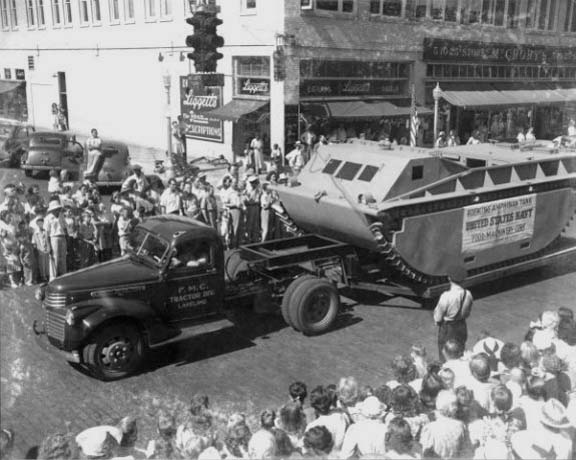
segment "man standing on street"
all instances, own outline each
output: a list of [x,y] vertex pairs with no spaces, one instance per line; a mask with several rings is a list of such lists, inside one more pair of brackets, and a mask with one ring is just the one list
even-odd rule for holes
[[444,359],[442,351],[445,343],[451,339],[458,341],[464,348],[467,340],[467,329],[466,320],[470,315],[473,302],[473,298],[470,292],[462,287],[461,284],[466,278],[466,270],[460,267],[455,267],[449,271],[448,278],[450,282],[450,287],[448,291],[443,292],[434,311],[434,321],[439,326],[438,335],[439,358],[443,363]]
[[46,235],[49,242],[49,275],[50,281],[59,276],[67,273],[67,249],[65,224],[62,212],[62,207],[58,200],[52,200],[49,204],[45,221]]

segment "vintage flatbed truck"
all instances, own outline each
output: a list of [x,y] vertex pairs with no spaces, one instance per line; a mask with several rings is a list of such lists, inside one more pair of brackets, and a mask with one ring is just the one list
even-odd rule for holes
[[216,230],[192,219],[175,216],[153,216],[139,225],[131,236],[133,250],[124,257],[62,276],[45,285],[43,295],[44,320],[33,328],[69,361],[85,367],[96,377],[106,380],[121,378],[135,371],[142,363],[147,351],[231,325],[224,310],[243,302],[275,304],[288,325],[309,336],[329,331],[337,318],[340,302],[338,287],[345,286],[420,299],[429,306],[447,286],[446,272],[455,265],[465,268],[468,275],[465,286],[486,282],[557,261],[576,257],[576,240],[560,235],[570,224],[576,210],[576,156],[571,154],[507,159],[508,154],[497,157],[491,153],[465,155],[464,151],[390,152],[364,142],[360,145],[323,147],[311,160],[291,187],[276,187],[286,212],[278,214],[295,236],[244,246],[227,257]]

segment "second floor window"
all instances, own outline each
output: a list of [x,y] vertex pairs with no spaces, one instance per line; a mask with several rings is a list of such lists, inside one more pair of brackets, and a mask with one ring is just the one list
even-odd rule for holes
[[35,12],[34,4],[34,0],[26,0],[26,8],[28,27],[35,27],[36,25]]
[[52,0],[51,5],[52,17],[52,21],[53,27],[59,27],[62,23],[62,16],[61,1],[59,0]]
[[0,0],[0,17],[2,29],[9,29],[10,25],[8,7],[8,0]]
[[89,0],[80,0],[79,4],[80,22],[81,25],[85,25],[89,24],[90,20],[90,9]]
[[62,14],[63,20],[65,25],[71,25],[72,23],[72,9],[71,0],[63,0],[63,16]]
[[134,0],[124,0],[124,22],[125,22],[129,23],[134,22],[135,17],[134,4]]
[[41,28],[45,27],[46,22],[45,19],[44,4],[44,0],[36,0],[36,4],[37,18],[38,27]]
[[110,22],[113,23],[119,23],[120,19],[120,10],[119,1],[121,0],[109,0],[109,6]]
[[564,30],[567,32],[576,32],[576,2],[571,2],[568,6],[567,15],[566,13],[565,19]]
[[18,28],[18,21],[16,4],[16,0],[10,0],[10,15],[11,25],[12,29]]
[[354,12],[355,0],[316,0],[316,9],[318,10],[339,12],[350,13]]
[[145,0],[145,11],[146,19],[151,20],[152,20],[156,19],[157,15],[157,13],[156,0]]
[[100,0],[91,0],[91,6],[92,22],[96,24],[100,24],[101,22],[101,15]]
[[171,19],[172,17],[172,0],[160,0],[160,14],[161,18],[166,19]]

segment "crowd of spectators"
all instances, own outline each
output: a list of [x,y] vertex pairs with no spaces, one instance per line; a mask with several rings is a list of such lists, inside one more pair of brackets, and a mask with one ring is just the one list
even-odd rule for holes
[[[562,307],[557,311],[545,311],[530,327],[521,344],[505,342],[486,334],[467,351],[460,342],[449,340],[444,347],[442,361],[429,361],[423,347],[414,345],[409,353],[391,359],[392,380],[372,386],[360,384],[354,377],[343,377],[335,384],[320,385],[308,391],[307,385],[299,381],[288,385],[285,403],[277,410],[270,408],[261,412],[258,424],[244,414],[220,412],[211,407],[208,395],[195,395],[184,414],[161,409],[154,420],[145,422],[155,425],[155,433],[143,440],[138,434],[138,419],[127,416],[117,424],[90,427],[79,433],[55,433],[45,438],[39,447],[38,459],[97,458],[219,459],[246,458],[367,458],[400,459],[436,458],[513,459],[575,459],[576,423],[576,326],[572,310]],[[1,459],[10,458],[14,434],[9,428],[1,431]]]
[[90,180],[75,182],[62,182],[57,171],[51,171],[46,194],[42,194],[38,185],[32,185],[26,191],[21,183],[4,185],[4,196],[0,206],[0,276],[3,280],[0,285],[15,287],[48,281],[57,276],[125,254],[129,249],[129,235],[135,226],[150,216],[160,214],[172,214],[192,217],[217,229],[228,248],[235,248],[244,243],[264,241],[285,235],[278,215],[282,214],[277,195],[269,185],[289,182],[289,176],[273,169],[264,177],[247,168],[241,176],[237,167],[232,165],[217,185],[208,183],[206,173],[186,171],[167,180],[167,186],[156,176],[146,176],[139,165],[133,165],[133,174],[126,178],[120,190],[113,192],[109,198],[101,196],[96,185]]

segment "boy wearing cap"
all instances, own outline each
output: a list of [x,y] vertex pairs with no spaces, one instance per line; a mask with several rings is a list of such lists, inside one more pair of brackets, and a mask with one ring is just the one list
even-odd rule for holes
[[446,342],[451,339],[457,340],[464,348],[467,340],[467,329],[466,320],[469,316],[471,312],[473,302],[473,298],[470,292],[462,287],[461,284],[466,278],[466,270],[460,267],[454,267],[449,271],[448,276],[450,284],[449,290],[444,292],[440,297],[437,305],[434,311],[434,321],[439,326],[438,335],[438,339],[439,359],[443,362],[445,361],[442,351]]

